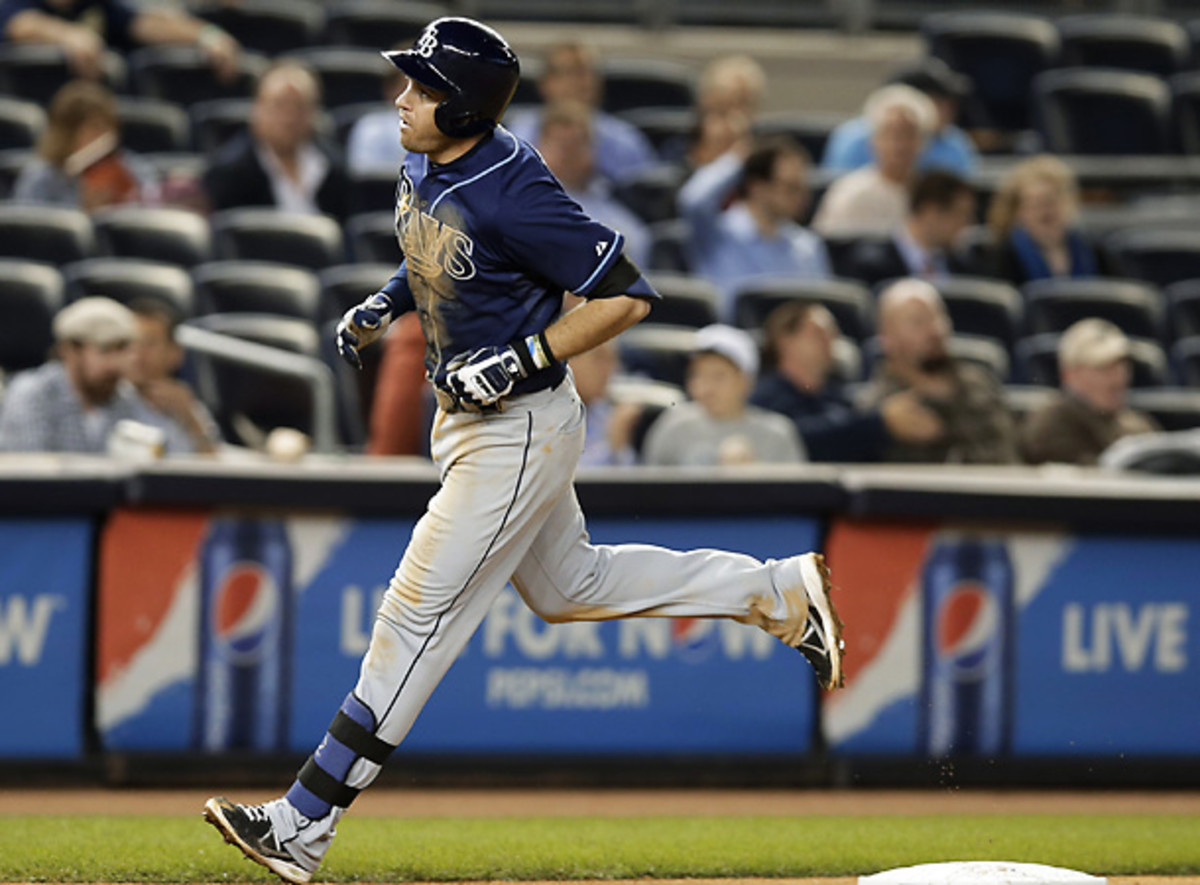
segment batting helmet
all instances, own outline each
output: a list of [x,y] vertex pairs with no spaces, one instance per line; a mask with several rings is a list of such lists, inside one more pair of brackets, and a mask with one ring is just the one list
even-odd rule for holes
[[444,134],[456,138],[465,138],[483,133],[494,127],[511,100],[519,80],[519,60],[504,39],[494,30],[472,19],[459,17],[442,17],[428,24],[410,49],[382,53],[388,60],[414,81],[446,95],[435,110],[435,123]]

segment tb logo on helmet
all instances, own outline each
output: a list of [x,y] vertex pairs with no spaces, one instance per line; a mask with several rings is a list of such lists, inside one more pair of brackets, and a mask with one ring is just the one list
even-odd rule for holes
[[438,47],[437,30],[435,26],[429,26],[421,35],[415,49],[415,53],[419,56],[427,59],[431,57]]

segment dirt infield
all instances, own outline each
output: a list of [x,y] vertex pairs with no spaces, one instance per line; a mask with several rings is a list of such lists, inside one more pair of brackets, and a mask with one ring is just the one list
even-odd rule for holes
[[[1149,814],[1200,815],[1200,792],[1056,791],[1047,792],[971,790],[926,791],[710,790],[420,790],[378,789],[365,792],[355,804],[354,816],[423,817],[589,816],[608,817],[693,815],[698,816],[805,816],[949,814]],[[117,789],[0,791],[0,814],[122,814],[175,815],[198,814],[207,796],[223,793],[239,801],[261,802],[277,794],[215,785],[212,790],[133,790]]]

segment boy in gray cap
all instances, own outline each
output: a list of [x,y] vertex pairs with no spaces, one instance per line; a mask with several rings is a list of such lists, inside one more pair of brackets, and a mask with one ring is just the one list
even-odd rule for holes
[[806,460],[803,445],[792,423],[782,416],[748,404],[759,367],[758,349],[751,336],[743,330],[724,325],[711,325],[698,330],[688,369],[686,388],[691,401],[672,406],[657,419],[647,435],[644,458],[647,465],[711,466],[725,464],[800,462]]
[[127,378],[138,328],[133,313],[111,298],[85,297],[70,304],[55,316],[53,328],[58,358],[14,377],[0,406],[0,451],[27,451],[105,454],[110,436],[119,421],[128,419],[163,430],[167,452],[175,453],[192,451],[188,436],[152,408],[139,395]]

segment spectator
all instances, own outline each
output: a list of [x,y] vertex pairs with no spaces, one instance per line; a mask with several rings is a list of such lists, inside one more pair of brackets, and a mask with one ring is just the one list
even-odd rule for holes
[[1091,318],[1077,321],[1061,337],[1058,351],[1061,389],[1053,399],[1029,415],[1021,429],[1020,444],[1022,456],[1030,463],[1058,462],[1091,465],[1096,464],[1102,452],[1121,437],[1162,430],[1153,419],[1126,406],[1126,396],[1131,380],[1130,341],[1117,326],[1103,319]]
[[416,456],[428,454],[428,431],[432,417],[426,407],[431,388],[426,377],[425,358],[425,342],[418,313],[414,311],[395,318],[385,338],[371,405],[367,453],[375,456],[406,455]]
[[935,170],[917,175],[911,190],[907,218],[885,241],[863,240],[855,244],[847,257],[846,275],[863,281],[872,286],[883,281],[903,277],[918,277],[929,280],[941,280],[952,274],[968,272],[950,249],[975,216],[975,194],[966,182],[952,173]]
[[908,210],[908,194],[917,160],[936,122],[936,111],[932,102],[923,94],[909,86],[894,84],[875,91],[868,100],[864,110],[871,129],[871,142],[875,157],[874,164],[847,173],[832,183],[820,204],[813,222],[814,229],[824,237],[886,236],[904,221]]
[[[658,162],[653,146],[642,132],[632,125],[600,110],[603,86],[602,76],[595,51],[579,42],[566,42],[552,47],[546,54],[543,72],[538,82],[538,88],[545,107],[564,99],[580,102],[590,109],[597,171],[614,183],[618,183]],[[513,113],[508,126],[516,136],[535,144],[538,135],[540,110],[529,110],[522,113]]]
[[77,76],[98,80],[104,72],[104,51],[111,48],[123,54],[141,44],[194,44],[203,52],[219,78],[230,81],[238,72],[240,47],[237,41],[217,27],[169,6],[143,6],[122,0],[0,0],[0,33],[6,41],[17,43],[48,43],[60,47]]
[[1050,155],[1041,155],[1018,164],[1004,177],[989,209],[988,220],[996,247],[989,275],[1009,281],[1019,286],[1029,281],[1054,277],[1084,277],[1099,274],[1097,257],[1080,232],[1071,227],[1078,211],[1078,190],[1074,174],[1064,162]]
[[[399,120],[394,104],[396,99],[403,90],[407,77],[394,65],[387,65],[387,72],[382,85],[383,96],[387,104],[360,117],[350,129],[346,145],[346,164],[348,172],[357,175],[386,173],[395,176],[406,154],[400,141]],[[407,49],[408,44],[393,46],[397,50]]]
[[932,442],[896,442],[887,449],[886,461],[1008,464],[1016,461],[1016,432],[998,380],[982,366],[953,359],[948,349],[951,324],[940,295],[927,281],[904,278],[887,287],[879,298],[878,313],[879,342],[884,356],[863,399],[863,404],[879,406],[890,396],[901,391],[911,391],[942,420],[946,432]]
[[626,466],[636,463],[636,454],[632,442],[635,425],[641,414],[641,407],[633,403],[615,403],[609,395],[609,385],[612,377],[619,367],[618,347],[615,339],[609,339],[597,347],[571,358],[569,364],[577,391],[587,410],[587,421],[583,452],[579,462],[580,466]]
[[[936,112],[936,124],[917,162],[920,170],[942,169],[966,178],[978,167],[978,152],[967,134],[954,124],[961,102],[970,93],[970,79],[955,72],[940,59],[929,57],[896,73],[889,81],[909,86],[923,93],[933,102]],[[827,142],[821,164],[824,169],[848,171],[874,163],[869,124],[864,114],[836,126]]]
[[174,337],[180,319],[178,314],[163,302],[148,299],[136,301],[129,306],[138,325],[128,377],[144,400],[190,441],[192,451],[207,454],[215,452],[221,440],[220,433],[215,421],[207,409],[197,398],[189,385],[177,377],[184,361],[184,351]]
[[[743,158],[734,150],[695,173],[679,193],[679,207],[692,228],[690,263],[697,273],[717,285],[722,297],[719,314],[724,321],[732,320],[737,286],[756,277],[785,275],[802,278],[825,278],[830,276],[829,260],[823,243],[817,236],[794,221],[803,212],[808,200],[808,156],[802,147],[787,137],[777,137],[762,141]],[[731,207],[723,209],[730,196],[739,197]]]
[[205,174],[205,185],[214,210],[245,206],[266,206],[297,214],[324,213],[342,219],[348,212],[348,184],[340,154],[332,147],[314,138],[315,119],[321,106],[320,85],[314,73],[298,62],[287,60],[275,62],[259,80],[249,130],[220,149],[212,165]]
[[191,442],[185,433],[147,403],[128,380],[133,344],[137,337],[137,324],[130,310],[106,297],[86,297],[73,302],[56,315],[53,326],[59,359],[14,376],[0,408],[0,451],[70,452],[100,454],[106,453],[110,437],[119,422],[126,419],[156,428],[164,434],[167,453],[191,452]]
[[697,331],[695,347],[688,366],[686,389],[691,401],[672,406],[656,419],[648,432],[643,451],[645,463],[652,465],[707,466],[775,462],[799,462],[805,459],[803,444],[787,418],[748,404],[758,369],[758,350],[748,332],[728,326],[711,325]]
[[687,151],[687,160],[690,167],[696,169],[707,165],[737,146],[740,141],[748,136],[759,113],[765,88],[766,77],[762,67],[751,57],[744,55],[734,55],[717,58],[706,67],[700,79],[696,106],[697,124]]
[[119,124],[115,99],[105,87],[89,81],[77,80],[65,84],[55,95],[49,107],[47,126],[38,143],[37,155],[23,167],[13,186],[13,198],[17,200],[82,209],[90,211],[116,204],[135,202],[156,202],[159,190],[156,172],[148,163],[121,148]]
[[590,112],[586,106],[574,101],[559,101],[546,106],[542,114],[537,147],[550,170],[561,183],[569,196],[581,205],[587,214],[623,235],[625,252],[637,265],[646,266],[650,252],[650,233],[642,221],[623,205],[612,197],[608,182],[596,175]]
[[937,414],[923,405],[913,391],[898,391],[883,398],[878,407],[864,412],[855,408],[834,374],[834,344],[839,334],[835,318],[820,304],[789,302],[772,311],[765,324],[765,372],[756,387],[750,403],[785,416],[793,421],[811,461],[866,462],[881,461],[892,443],[927,444],[941,439],[945,427]]

